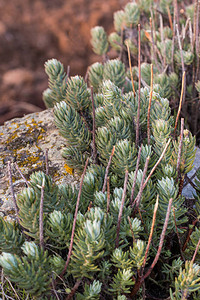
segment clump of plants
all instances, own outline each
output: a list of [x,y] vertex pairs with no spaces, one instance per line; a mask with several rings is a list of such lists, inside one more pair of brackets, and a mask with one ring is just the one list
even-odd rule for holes
[[[128,73],[125,63],[120,59],[109,60],[107,53],[109,46],[107,37],[101,26],[92,30],[92,43],[94,50],[103,56],[103,63],[97,62],[89,68],[86,78],[79,76],[69,76],[69,72],[65,73],[63,65],[55,59],[49,60],[45,65],[45,70],[49,77],[49,87],[43,94],[46,107],[53,107],[55,122],[60,132],[66,139],[66,146],[63,150],[63,154],[69,167],[73,168],[76,175],[80,177],[80,186],[77,190],[69,185],[56,185],[48,174],[48,163],[46,172],[37,172],[32,174],[26,188],[18,195],[15,204],[17,220],[11,224],[1,218],[0,245],[1,252],[0,263],[3,269],[3,273],[21,297],[28,299],[146,299],[190,299],[199,299],[200,295],[200,233],[198,228],[200,211],[200,173],[194,185],[197,191],[195,205],[184,198],[182,192],[184,179],[192,168],[195,155],[195,139],[188,129],[184,129],[184,118],[179,122],[181,105],[185,91],[185,74],[182,77],[179,109],[176,116],[172,115],[169,101],[164,93],[164,83],[153,81],[156,74],[154,64],[148,66],[150,79],[148,83],[142,71],[142,32],[139,27],[137,43],[138,59],[137,69],[133,67],[138,77],[137,83],[132,72]],[[140,13],[143,18],[149,13],[146,5],[141,13],[141,1],[129,3],[122,12],[118,13],[118,17],[122,18],[125,12],[127,22],[124,30],[133,30],[133,25],[140,21]],[[127,55],[131,69],[131,56]],[[127,43],[129,54],[132,46]],[[13,295],[10,287],[8,295]],[[11,178],[11,170],[9,166],[9,173]],[[173,77],[179,76],[174,72]],[[119,50],[124,49],[121,44]]]
[[[138,42],[137,35],[139,23],[141,28],[141,67],[142,87],[150,86],[151,76],[151,68],[150,64],[153,63],[154,69],[154,74],[153,83],[161,86],[160,96],[168,99],[174,114],[176,114],[179,105],[182,77],[185,71],[184,91],[182,103],[182,117],[184,117],[190,129],[199,141],[200,135],[200,103],[199,99],[200,85],[200,80],[199,58],[200,54],[199,35],[199,1],[182,1],[172,0],[148,1],[140,0],[130,2],[121,10],[114,13],[114,25],[115,31],[107,35],[103,28],[98,26],[92,29],[92,45],[95,53],[102,56],[104,62],[109,56],[109,51],[114,49],[118,57],[126,66],[126,73],[127,81],[131,79],[128,57],[128,52],[130,52],[130,59],[133,66],[131,70],[134,83],[137,89],[137,84],[139,75],[138,68]],[[95,64],[90,67],[90,73],[94,73],[100,77],[102,66]],[[90,76],[89,79],[90,84],[96,86],[95,82],[101,83]]]

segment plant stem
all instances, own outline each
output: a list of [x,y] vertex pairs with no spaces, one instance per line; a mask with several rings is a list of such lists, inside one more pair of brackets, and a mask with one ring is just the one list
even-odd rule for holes
[[134,204],[136,204],[136,206],[133,214],[135,215],[135,213],[137,213],[140,203],[143,190],[144,190],[143,186],[145,177],[147,172],[148,165],[150,157],[148,156],[146,160],[143,172],[142,180],[141,181],[140,188],[138,194],[135,199],[132,205],[133,208]]
[[19,223],[19,214],[18,216],[19,210],[17,204],[15,195],[12,181],[12,176],[11,167],[11,163],[12,162],[8,161],[8,168],[9,180],[11,192],[13,200],[14,208],[17,220]]
[[104,182],[102,190],[103,194],[105,192],[107,183],[107,179],[109,171],[110,166],[111,164],[112,158],[114,154],[115,148],[115,147],[114,145],[109,159],[108,166],[107,164],[105,175]]
[[44,232],[43,219],[43,215],[44,199],[44,192],[45,182],[45,178],[43,178],[43,180],[41,188],[41,197],[40,204],[39,221],[39,233],[40,247],[44,249]]
[[173,31],[173,26],[172,19],[169,7],[169,5],[167,5],[167,11],[170,25],[171,30]]
[[122,198],[121,204],[118,217],[117,228],[116,246],[117,249],[119,246],[119,237],[120,227],[122,215],[124,203],[125,201],[126,192],[128,180],[128,170],[126,170],[125,175],[124,186]]
[[180,173],[180,168],[181,154],[183,139],[184,123],[184,118],[181,118],[181,127],[180,138],[178,152],[177,163],[176,170],[177,168],[178,177],[179,179]]
[[173,212],[175,227],[177,236],[180,250],[181,256],[181,257],[183,260],[184,262],[185,260],[185,258],[183,254],[181,243],[180,236],[178,232],[178,227],[177,226],[175,213],[175,209],[173,206]]
[[109,181],[109,177],[107,177],[107,215],[109,211],[110,201],[110,188]]
[[[182,72],[183,75],[181,75],[185,77],[185,69],[183,55],[182,47],[180,37],[178,26],[178,24],[176,24],[177,38],[178,36],[178,42],[180,53],[181,58]],[[183,105],[185,101],[185,81],[182,80],[183,88],[182,86],[183,92],[182,99],[183,101]],[[181,92],[182,94],[182,91]]]
[[179,106],[176,119],[175,123],[174,132],[174,140],[175,138],[176,130],[178,122],[178,121],[180,114],[183,101],[184,88],[185,84],[185,70],[183,73],[182,79],[182,83],[181,94],[180,99]]
[[133,240],[133,243],[136,243],[136,241],[132,227],[131,220],[129,216],[128,215],[128,220],[131,232]]
[[69,263],[72,251],[73,246],[73,242],[75,233],[75,229],[77,217],[79,204],[82,190],[83,182],[86,171],[87,166],[89,161],[89,158],[87,158],[84,169],[83,173],[81,177],[80,186],[78,195],[77,199],[75,212],[74,217],[72,231],[70,245],[68,254],[66,264],[65,262],[65,266],[60,276],[62,277],[66,271],[67,268]]
[[151,84],[150,89],[149,104],[148,108],[147,121],[147,133],[148,141],[148,145],[150,145],[150,116],[151,104],[152,100],[153,88],[153,64],[151,64]]
[[46,149],[45,154],[45,159],[46,171],[46,175],[49,175],[49,170],[48,157],[48,149]]
[[134,84],[132,70],[131,60],[130,49],[128,43],[126,43],[126,45],[128,52],[129,66],[131,79],[132,85],[134,96],[135,98],[135,93],[136,95]]
[[139,142],[139,127],[140,111],[140,100],[141,84],[141,39],[140,24],[138,24],[138,75],[139,73],[138,82],[138,105],[137,112],[136,129],[136,146],[138,146]]
[[197,222],[199,222],[199,218],[197,217],[192,223],[192,228],[189,229],[187,237],[182,249],[182,251],[185,251],[187,247],[187,245],[190,239],[190,237],[192,233]]
[[193,257],[191,261],[191,263],[194,263],[194,261],[196,257],[200,244],[200,238],[198,242],[199,243],[197,243],[195,251]]
[[143,189],[144,189],[150,178],[158,165],[164,156],[165,153],[171,141],[171,139],[169,139],[159,159],[152,169],[145,182],[144,181]]
[[22,178],[25,182],[28,188],[29,185],[29,182],[28,182],[23,174],[20,169],[17,163],[15,162],[14,164],[15,166]]
[[147,257],[149,250],[153,234],[154,227],[156,218],[156,215],[158,207],[159,196],[158,194],[156,201],[154,209],[153,217],[152,222],[151,230],[149,236],[147,247],[145,253],[144,260],[142,266],[142,274],[146,263]]
[[134,178],[132,186],[131,194],[130,203],[132,205],[134,193],[136,183],[138,170],[139,168],[139,164],[141,156],[142,144],[139,149],[137,160],[135,172]]
[[165,234],[167,227],[168,223],[171,210],[172,203],[173,199],[171,198],[169,201],[169,202],[166,215],[165,220],[162,231],[160,238],[160,242],[159,245],[158,250],[155,257],[153,262],[152,263],[152,264],[144,276],[144,279],[146,279],[150,274],[157,262],[159,258],[162,248],[164,240]]
[[95,118],[95,108],[94,101],[93,88],[91,85],[91,94],[92,104],[93,120],[93,129],[92,133],[93,137],[93,159],[95,165],[97,162],[97,152],[95,138],[96,131]]
[[70,300],[73,296],[77,290],[82,280],[78,280],[75,284],[70,293],[66,298],[66,300]]

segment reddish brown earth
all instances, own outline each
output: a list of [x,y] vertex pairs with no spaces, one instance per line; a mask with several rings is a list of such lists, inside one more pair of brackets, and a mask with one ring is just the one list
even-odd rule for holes
[[47,87],[47,77],[44,71],[44,65],[45,61],[51,58],[56,58],[64,64],[65,68],[69,65],[71,69],[70,75],[80,74],[84,75],[88,65],[99,59],[92,51],[90,43],[90,29],[97,25],[102,25],[107,32],[111,32],[113,28],[113,13],[125,5],[129,1],[125,0],[43,0],[12,0],[14,1],[1,0],[0,3],[0,124],[9,119],[22,116],[27,113],[38,111],[44,108],[41,95],[43,90]]

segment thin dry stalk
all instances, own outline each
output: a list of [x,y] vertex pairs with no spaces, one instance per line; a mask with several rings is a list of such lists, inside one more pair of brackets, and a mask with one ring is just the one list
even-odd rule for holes
[[163,158],[166,151],[171,141],[171,139],[169,139],[159,159],[152,169],[145,182],[144,181],[143,189],[144,189],[150,178],[160,162],[161,162],[162,158]]
[[126,194],[128,179],[128,170],[126,170],[125,175],[124,186],[122,198],[121,204],[118,217],[117,228],[116,246],[117,249],[119,246],[119,237],[120,227],[122,215],[124,203],[125,201]]
[[40,247],[44,249],[44,232],[43,219],[43,215],[44,199],[44,192],[45,184],[45,180],[43,177],[43,180],[41,188],[41,198],[40,203],[39,220],[39,233]]
[[175,227],[177,236],[180,250],[181,256],[181,257],[183,260],[184,262],[185,260],[185,259],[182,249],[180,236],[178,230],[176,219],[175,213],[175,209],[173,206],[173,212]]
[[147,121],[147,133],[148,141],[148,145],[150,145],[150,114],[151,106],[153,91],[153,64],[151,64],[151,82],[150,91],[149,104],[148,108]]
[[141,85],[141,39],[140,24],[138,24],[138,72],[139,76],[138,81],[138,104],[137,113],[136,130],[136,147],[139,143],[139,125],[140,109],[140,101]]
[[181,42],[180,37],[178,26],[178,24],[176,24],[176,28],[178,41],[179,48],[181,57],[182,72],[183,74],[185,70],[183,55]]
[[95,138],[96,131],[95,118],[95,110],[94,99],[93,92],[93,88],[91,85],[91,94],[92,104],[93,120],[93,129],[92,133],[93,137],[93,160],[95,164],[97,161],[97,152]]
[[179,22],[179,13],[177,0],[174,0],[174,2],[175,13],[176,21],[178,22],[176,22],[178,25],[178,27],[180,23]]
[[167,4],[167,10],[169,22],[171,30],[173,31],[173,26],[172,19],[169,7]]
[[159,63],[158,62],[156,53],[155,55],[155,50],[158,55],[161,63],[163,64],[163,61],[162,56],[156,45],[155,41],[154,40],[154,36],[156,37],[156,35],[154,35],[155,29],[155,26],[153,16],[153,12],[151,8],[150,28],[151,30],[151,38],[153,53],[153,57],[156,64],[157,69],[158,67],[159,72],[162,72],[162,70]]
[[197,3],[197,9],[196,24],[196,35],[195,39],[196,43],[195,47],[196,49],[196,64],[197,68],[196,66],[195,82],[197,81],[199,73],[199,10],[200,4],[199,6],[200,2],[198,0]]
[[150,274],[157,262],[159,258],[162,248],[164,240],[165,234],[167,227],[168,223],[171,210],[172,203],[173,199],[171,198],[169,201],[168,207],[166,215],[165,220],[163,227],[163,229],[160,237],[160,241],[159,245],[158,250],[155,257],[153,262],[152,263],[152,264],[146,273],[143,278],[143,280],[147,278]]
[[139,166],[141,156],[142,144],[139,149],[137,160],[135,172],[134,178],[131,191],[130,204],[132,204],[133,200],[134,192],[136,183],[137,177]]
[[194,20],[193,27],[193,49],[195,49],[195,43],[196,45],[195,41],[196,39],[197,25],[197,14],[198,4],[198,0],[195,0],[194,14],[193,19]]
[[176,170],[177,168],[178,178],[180,174],[180,168],[181,154],[183,139],[184,123],[184,118],[181,118],[181,124],[180,139],[178,153],[177,163]]
[[13,200],[14,208],[17,220],[19,223],[19,214],[18,216],[19,210],[17,204],[15,195],[12,181],[12,174],[11,167],[11,163],[12,162],[8,161],[8,168],[9,180],[11,192]]
[[180,99],[179,106],[176,119],[175,123],[174,132],[174,140],[175,138],[176,130],[178,122],[179,117],[180,115],[181,109],[183,102],[184,87],[185,85],[185,70],[183,73],[182,79],[182,83],[181,94]]
[[45,159],[46,171],[46,175],[49,175],[49,170],[48,157],[48,149],[46,149],[45,154]]
[[123,48],[124,42],[124,28],[122,23],[121,30],[121,47],[119,56],[119,60],[122,60],[123,50],[124,46]]
[[109,180],[109,176],[107,179],[107,215],[109,211],[110,201],[110,189]]
[[131,232],[133,240],[133,243],[136,243],[136,241],[133,230],[130,217],[128,215],[128,220]]
[[196,218],[192,223],[192,227],[189,229],[186,240],[182,249],[183,252],[186,250],[188,242],[189,242],[190,238],[191,235],[197,222],[199,222],[199,218]]
[[84,80],[87,84],[88,80],[89,72],[89,67],[87,67],[86,73],[84,79]]
[[20,169],[17,163],[15,162],[14,164],[17,170],[21,176],[22,178],[25,182],[28,188],[29,185],[29,182],[28,182],[23,174]]
[[66,300],[69,300],[73,297],[77,290],[82,280],[78,280],[75,284],[70,293],[66,298]]
[[57,300],[61,300],[60,299],[56,290],[55,281],[53,277],[53,273],[52,276],[52,288],[53,292],[55,295]]
[[199,240],[196,247],[193,257],[191,261],[192,265],[193,264],[197,254],[200,244],[200,238]]
[[141,181],[140,188],[138,194],[135,199],[132,205],[133,208],[134,204],[136,204],[135,211],[134,209],[134,214],[136,213],[140,204],[142,193],[144,189],[144,181],[147,171],[149,161],[150,157],[148,156],[146,160],[143,172],[142,180]]
[[103,194],[105,192],[107,183],[107,179],[109,171],[110,166],[111,164],[112,158],[114,154],[115,148],[115,147],[114,145],[109,159],[108,166],[107,164],[105,175],[104,182],[102,190]]
[[126,43],[127,50],[128,52],[129,66],[131,79],[132,85],[134,96],[135,98],[135,93],[136,95],[135,90],[133,78],[132,69],[131,59],[130,50],[128,43]]
[[68,65],[67,69],[67,73],[66,84],[69,78],[70,70],[70,66]]
[[[171,62],[172,66],[172,72],[174,72],[174,56],[175,40],[175,34],[176,18],[176,11],[175,4],[174,2],[174,6],[173,19],[173,31],[172,46],[172,58]],[[175,0],[174,1],[175,3]]]
[[190,43],[191,49],[193,52],[193,37],[192,26],[191,19],[189,19],[189,33]]
[[86,171],[89,160],[89,158],[87,158],[84,169],[83,173],[81,177],[80,186],[78,195],[77,199],[75,212],[74,217],[72,231],[70,245],[68,254],[66,264],[65,262],[65,266],[60,276],[62,277],[66,271],[67,268],[69,263],[72,251],[73,246],[73,242],[75,233],[75,229],[77,217],[79,205],[82,190],[83,182]]
[[2,267],[1,274],[1,284],[2,296],[2,300],[5,300],[4,286],[4,278],[3,269]]
[[[184,63],[183,54],[181,42],[180,37],[178,26],[178,24],[176,24],[176,28],[177,34],[178,42],[180,53],[181,59],[182,71],[183,77],[185,72],[185,67]],[[186,87],[185,82],[186,81],[182,82],[183,84],[184,82],[183,91],[183,96],[182,94],[183,100],[183,105],[185,101],[185,85]]]
[[163,25],[163,19],[161,13],[160,16],[160,25],[161,39],[164,49],[164,61],[163,70],[165,68],[166,64],[166,46],[164,38]]
[[147,247],[145,253],[144,260],[142,266],[142,274],[146,263],[147,257],[149,250],[152,239],[155,223],[157,210],[158,208],[159,195],[158,194],[156,201],[154,209],[153,217],[152,222],[152,224],[149,236]]
[[6,276],[5,278],[8,282],[15,295],[18,300],[20,300],[20,298],[17,293],[15,289],[10,281]]

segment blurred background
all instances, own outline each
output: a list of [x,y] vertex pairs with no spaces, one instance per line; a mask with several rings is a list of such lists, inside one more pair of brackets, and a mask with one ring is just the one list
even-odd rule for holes
[[70,75],[85,75],[88,66],[101,58],[93,54],[90,42],[90,32],[91,28],[97,25],[103,26],[109,34],[113,29],[113,13],[123,7],[128,1],[124,0],[35,0],[1,0],[0,3],[0,124],[2,124],[7,120],[33,112],[40,111],[45,108],[42,99],[42,91],[47,88],[47,77],[44,71],[44,65],[45,61],[51,58],[55,58],[61,61],[64,65],[66,70],[68,65],[70,66]]

